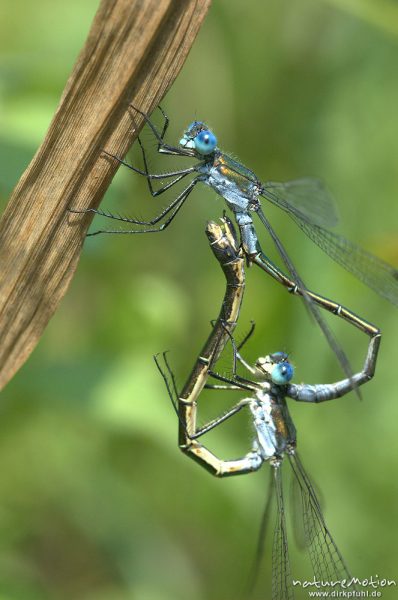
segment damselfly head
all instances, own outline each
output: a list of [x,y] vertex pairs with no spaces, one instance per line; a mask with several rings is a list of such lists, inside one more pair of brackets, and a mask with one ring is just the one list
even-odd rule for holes
[[204,156],[212,153],[215,149],[217,145],[217,140],[215,136],[205,123],[198,121],[194,121],[189,126],[185,132],[179,143],[182,147],[195,150],[197,154]]
[[285,385],[290,382],[294,374],[294,366],[289,362],[287,353],[281,352],[276,352],[274,353],[257,359],[255,366],[261,376],[264,376],[266,380],[278,385]]

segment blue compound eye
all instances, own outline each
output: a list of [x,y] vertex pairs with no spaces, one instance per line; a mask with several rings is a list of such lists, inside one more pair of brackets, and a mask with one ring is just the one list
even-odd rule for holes
[[277,385],[283,385],[288,383],[292,378],[294,374],[294,369],[292,365],[288,362],[282,362],[275,365],[272,371],[271,378],[273,383]]
[[214,134],[209,130],[203,130],[194,138],[194,142],[196,151],[200,154],[205,155],[209,154],[213,152],[217,144],[217,140]]

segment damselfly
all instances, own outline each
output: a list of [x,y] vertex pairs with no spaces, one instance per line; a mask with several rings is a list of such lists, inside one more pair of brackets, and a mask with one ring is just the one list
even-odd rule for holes
[[[258,358],[253,368],[244,360],[240,353],[243,344],[247,342],[253,329],[240,345],[236,346],[231,331],[236,322],[236,312],[232,322],[224,322],[219,316],[206,343],[182,392],[178,392],[173,372],[170,367],[166,353],[163,354],[165,369],[158,358],[154,358],[166,384],[169,395],[179,419],[179,444],[181,449],[218,478],[257,471],[265,461],[271,465],[272,479],[266,513],[269,509],[272,493],[276,495],[277,515],[273,541],[272,600],[292,600],[294,596],[290,567],[286,520],[286,513],[281,473],[282,457],[287,456],[300,491],[304,532],[314,574],[317,580],[332,583],[338,590],[340,580],[351,581],[351,576],[340,552],[325,522],[317,495],[297,453],[296,446],[296,431],[287,406],[286,398],[304,402],[316,403],[334,399],[345,395],[356,386],[361,386],[373,377],[381,337],[378,329],[364,321],[352,323],[368,334],[370,339],[366,358],[362,371],[347,379],[331,384],[290,384],[294,371],[286,353],[278,352]],[[254,433],[252,447],[246,455],[234,460],[225,460],[218,457],[199,441],[201,437],[244,409],[248,408]],[[223,304],[227,301],[227,306],[237,306],[241,300],[244,278],[239,276],[240,285],[230,286],[229,264],[233,264],[240,272],[244,268],[236,251],[236,241],[228,248],[230,241],[234,239],[231,223],[226,221],[222,232],[216,238],[217,226],[212,223],[213,251],[217,248],[216,256],[222,266],[227,279],[227,288]],[[197,419],[199,395],[204,387],[216,390],[236,390],[250,393],[221,416],[198,428]],[[232,375],[228,377],[215,371],[214,366],[220,354],[217,341],[224,346],[229,337],[233,347]],[[238,360],[251,375],[251,379],[237,375]],[[221,382],[216,384],[205,383],[209,376]],[[234,301],[239,289],[239,298]]]
[[[283,209],[314,242],[336,261],[379,294],[393,303],[398,305],[398,270],[329,229],[337,224],[337,213],[333,199],[317,179],[308,178],[282,183],[273,182],[261,183],[254,173],[219,149],[215,135],[206,124],[200,121],[195,121],[189,125],[177,146],[168,145],[164,140],[170,120],[160,108],[165,122],[159,131],[146,114],[132,107],[146,122],[152,131],[158,143],[158,151],[163,154],[194,158],[197,162],[192,167],[158,174],[149,173],[145,150],[139,138],[145,170],[140,170],[114,155],[104,151],[104,153],[135,172],[145,176],[152,196],[158,196],[190,175],[195,177],[160,214],[148,221],[134,219],[95,209],[74,212],[90,212],[129,224],[141,225],[142,229],[112,230],[98,230],[88,235],[104,233],[131,234],[163,231],[172,222],[197,184],[202,183],[210,187],[225,199],[227,206],[232,212],[239,227],[241,244],[248,261],[256,264],[288,289],[292,293],[302,296],[308,308],[315,318],[339,360],[346,375],[351,376],[351,369],[344,353],[327,326],[316,305],[320,306],[331,312],[336,312],[336,303],[308,290],[263,211],[260,200],[262,198]],[[286,276],[265,254],[261,248],[252,218],[253,213],[257,215],[271,237],[290,275]],[[152,181],[168,181],[160,189],[154,190]],[[345,313],[339,313],[341,317],[346,318]]]

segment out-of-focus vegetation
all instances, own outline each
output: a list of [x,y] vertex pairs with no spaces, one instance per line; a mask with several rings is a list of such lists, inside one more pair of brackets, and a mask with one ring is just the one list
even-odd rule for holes
[[[176,447],[177,422],[151,355],[167,348],[179,382],[183,383],[219,309],[224,283],[203,235],[205,220],[221,216],[224,203],[207,189],[197,189],[172,227],[161,235],[88,238],[73,285],[35,352],[0,397],[0,598],[6,600],[179,600],[217,600],[241,598],[252,560],[267,485],[266,467],[255,475],[218,481],[183,456]],[[325,178],[339,202],[343,234],[398,265],[398,77],[398,11],[393,1],[216,0],[180,77],[163,103],[171,119],[170,140],[177,140],[184,127],[196,117],[210,122],[221,144],[264,179],[284,180],[310,174]],[[291,409],[297,426],[302,459],[323,493],[327,521],[353,572],[362,577],[376,575],[397,579],[397,384],[396,377],[398,312],[327,259],[278,211],[265,207],[308,286],[345,304],[382,328],[384,335],[376,376],[363,390],[363,403],[353,395],[321,406],[294,405]],[[2,0],[0,24],[0,194],[3,204],[43,137],[95,11],[96,1],[59,3],[42,0],[23,4]],[[250,269],[239,331],[246,332],[250,319],[257,321],[257,331],[247,350],[248,359],[279,349],[289,349],[296,365],[296,381],[328,382],[342,376],[332,354],[298,299],[293,298],[255,268]],[[150,197],[143,180],[126,171],[119,173],[102,206],[134,216],[154,215],[167,199]],[[227,457],[235,457],[250,447],[250,427],[244,414],[212,435],[208,444]],[[356,368],[362,366],[368,339],[335,318],[328,320]],[[271,557],[267,546],[257,597],[269,597]],[[309,566],[293,553],[293,575],[310,579]],[[152,157],[151,166],[163,169],[180,164],[173,159]],[[226,406],[214,394],[204,400],[214,413]],[[396,590],[384,592],[383,598],[395,598]],[[143,137],[153,147],[150,134]],[[229,368],[225,358],[220,368]]]

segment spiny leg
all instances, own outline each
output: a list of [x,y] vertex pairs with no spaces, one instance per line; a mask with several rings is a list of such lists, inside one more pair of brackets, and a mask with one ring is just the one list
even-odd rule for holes
[[[145,149],[140,137],[138,136],[137,140],[140,147],[149,190],[152,196],[158,195],[176,183],[177,181],[164,187],[157,191],[154,190],[149,172],[149,169]],[[158,108],[162,114],[164,118],[164,122],[162,130],[160,134],[160,139],[161,140],[157,139],[157,152],[160,153],[169,124],[169,120],[162,108],[159,105]],[[191,169],[195,170],[195,166]]]
[[158,110],[160,111],[164,118],[164,122],[162,131],[160,136],[162,140],[164,140],[166,133],[168,129],[169,123],[169,118],[165,112],[160,105],[157,106]]
[[[240,388],[242,390],[249,390],[247,391],[255,392],[259,387],[257,383],[247,379],[241,378],[233,378],[235,377],[230,378],[220,374],[210,369],[209,368],[208,374],[215,379]],[[206,385],[205,387],[209,389],[216,389],[218,388],[213,388]],[[232,388],[235,389],[235,387]]]
[[196,430],[196,434],[190,435],[190,439],[196,439],[203,435],[207,433],[233,416],[239,412],[240,410],[248,405],[249,401],[248,399],[243,399],[227,411],[220,416],[212,420],[205,425]]
[[[250,327],[249,331],[245,334],[242,340],[237,344],[234,342],[237,349],[237,354],[239,354],[239,352],[252,336],[255,330],[256,325],[254,321],[250,321]],[[215,324],[215,320],[211,322],[212,326],[216,325]],[[224,218],[226,217],[225,210],[224,212]],[[239,357],[237,356],[237,357],[239,361]]]
[[[145,170],[140,169],[131,165],[119,157],[105,150],[101,151],[106,155],[116,160],[121,164],[138,174],[145,176],[147,179],[149,184],[149,188],[152,195],[158,195],[161,191],[154,193],[151,185],[150,180],[164,179],[169,177],[191,173],[193,169],[187,169],[171,172],[159,174],[150,174],[147,165],[145,151],[139,136],[138,135],[137,140],[140,146],[143,156]],[[145,120],[149,123],[158,143],[158,152],[160,147],[164,145],[164,138],[170,121],[160,106],[158,107],[165,119],[161,134],[158,132],[156,128],[145,115]],[[128,107],[144,116],[144,113],[143,113],[131,105]],[[136,131],[138,129],[133,115],[131,115]]]
[[[139,137],[137,138],[142,152],[144,163],[144,170],[135,167],[119,157],[105,150],[101,151],[106,155],[138,174],[142,175],[146,178],[151,195],[155,197],[170,189],[182,180],[189,174],[197,172],[197,165],[183,169],[174,170],[166,173],[154,174],[149,173],[145,150]],[[164,144],[163,139],[168,127],[169,121],[163,110],[159,107],[165,119],[162,131],[160,134],[155,127],[145,115],[145,117],[155,135],[158,142],[158,151],[165,151],[162,153],[186,156],[195,157],[194,153],[174,148],[172,152],[166,151],[172,147]],[[90,212],[109,218],[122,221],[140,224],[137,220],[125,218],[106,212],[95,209],[80,210],[69,208],[69,212],[84,214]],[[152,181],[168,179],[174,178],[157,190],[153,189]],[[111,232],[101,231],[100,233],[119,233],[113,231]],[[135,108],[141,115],[145,114]]]
[[[250,366],[243,358],[240,354],[234,338],[231,332],[226,328],[225,329],[226,333],[230,339],[233,351],[233,364],[231,382],[238,384],[240,383],[250,385],[248,386],[255,385],[254,382],[237,374],[237,361],[239,361],[251,374],[255,374],[255,369]],[[243,341],[239,346],[240,349],[246,342],[252,334],[255,326],[253,322],[251,329],[245,337]],[[212,376],[214,376],[214,371],[209,371]],[[224,327],[226,326],[223,323],[220,324]]]
[[167,359],[167,352],[163,352],[162,356],[166,367],[166,371],[161,367],[157,354],[153,357],[157,367],[164,381],[171,401],[180,423],[185,430],[188,438],[191,440],[197,439],[222,423],[234,415],[247,405],[247,400],[245,399],[239,402],[226,412],[220,416],[210,421],[199,429],[196,429],[196,423],[194,427],[196,433],[190,434],[189,432],[192,428],[193,424],[182,421],[181,416],[178,411],[178,392],[174,373]]
[[164,140],[169,124],[169,119],[164,110],[158,104],[157,108],[161,113],[164,119],[162,129],[160,133],[158,129],[150,120],[146,113],[142,112],[131,104],[130,103],[129,108],[130,115],[136,130],[137,130],[137,124],[136,124],[133,112],[137,112],[143,116],[146,123],[150,124],[151,129],[155,136],[158,143],[158,151],[165,144]]
[[97,209],[92,208],[80,210],[76,209],[68,209],[68,211],[73,213],[80,214],[93,213],[107,218],[124,222],[142,225],[153,225],[160,221],[166,215],[181,201],[181,197],[189,188],[192,183],[183,190],[184,191],[156,217],[149,221],[143,221],[136,219],[119,215],[115,215],[111,213]]
[[180,147],[176,147],[166,144],[161,136],[161,134],[156,127],[152,122],[146,113],[137,108],[130,104],[130,107],[141,115],[152,131],[154,135],[158,142],[159,147],[158,151],[161,153],[171,155],[188,156],[192,157],[196,155],[194,152],[188,149],[184,149]]
[[[169,118],[166,114],[165,112],[159,104],[157,108],[161,113],[164,119],[162,130],[159,136],[163,144],[165,136],[169,126]],[[131,105],[130,105],[129,109],[137,110]],[[158,151],[160,147],[159,141],[158,142]],[[132,118],[134,122],[134,118],[132,117]]]
[[251,323],[250,328],[248,332],[244,337],[241,342],[237,345],[237,350],[240,351],[243,347],[249,340],[252,336],[255,330],[256,325],[254,321],[251,321]]
[[[240,381],[240,377],[237,373],[237,363],[238,359],[242,364],[247,365],[240,355],[238,351],[238,350],[234,336],[227,329],[226,332],[229,336],[233,351],[233,369],[232,373],[233,373],[232,379],[235,381]],[[250,367],[248,369],[250,372]],[[244,379],[243,382],[245,381]]]
[[[140,146],[144,164],[144,170],[143,174],[145,175],[149,190],[151,195],[155,197],[163,193],[175,185],[189,174],[197,170],[197,165],[194,166],[187,169],[174,172],[173,175],[167,174],[167,176],[172,176],[176,175],[176,178],[167,184],[155,190],[152,184],[152,180],[158,180],[163,178],[150,176],[146,155],[146,152],[139,136],[137,139],[139,146]],[[137,169],[132,169],[135,170],[137,173]],[[159,152],[159,145],[158,150]]]
[[[146,174],[149,190],[152,196],[158,195],[173,186],[184,176],[181,171],[181,177],[173,182],[155,191],[152,184],[152,180],[157,178],[150,176],[145,148],[139,135],[137,140],[140,147],[144,166],[144,172],[141,174]],[[157,152],[160,153],[165,154],[164,149],[164,138],[169,125],[169,119],[161,107],[157,106],[164,118],[164,123],[162,131],[159,135],[159,137],[155,134],[157,141]],[[199,164],[186,170],[186,172],[196,171],[199,165],[203,164],[202,160]],[[175,153],[173,150],[173,156]]]
[[[197,165],[192,166],[185,169],[180,169],[163,173],[149,173],[145,165],[145,170],[135,167],[119,157],[103,149],[102,153],[108,156],[134,172],[145,177],[148,182],[150,192],[153,197],[158,196],[172,187],[180,181],[187,175],[197,171]],[[159,189],[160,190],[154,190],[151,184],[152,180],[163,180],[171,177],[175,177],[175,179]]]
[[[127,223],[131,223],[146,226],[150,226],[157,223],[169,213],[171,212],[171,214],[159,227],[139,230],[100,230],[87,234],[87,237],[104,233],[111,234],[134,234],[153,233],[160,232],[167,228],[176,216],[197,183],[198,179],[194,179],[169,206],[165,209],[155,218],[149,221],[141,221],[124,217],[118,217],[110,214],[96,213],[107,217],[113,219]],[[95,209],[88,209],[88,212],[96,212]]]
[[[148,182],[150,191],[153,197],[159,196],[164,192],[171,188],[182,180],[188,175],[196,171],[196,167],[191,167],[183,170],[175,171],[163,174],[147,174],[143,171],[134,167],[118,157],[104,150],[103,153],[137,173],[146,177]],[[91,213],[111,219],[129,223],[150,225],[158,221],[164,216],[178,203],[179,197],[169,205],[168,205],[156,219],[148,222],[143,222],[139,220],[131,218],[113,214],[109,212],[98,209],[91,208],[85,209],[81,209],[67,208],[68,212],[78,214],[84,214]],[[158,190],[153,190],[150,180],[153,179],[163,179],[173,177],[175,178]]]
[[241,348],[247,343],[253,334],[255,329],[255,322],[253,321],[252,320],[250,329],[243,339],[237,346],[237,350],[236,357],[239,362],[252,374],[256,374],[256,370],[244,359],[240,353]]
[[224,460],[219,458],[214,454],[205,446],[197,441],[197,439],[223,423],[236,414],[250,403],[250,398],[243,399],[221,416],[214,419],[199,429],[196,428],[196,417],[197,405],[196,401],[191,401],[189,405],[186,405],[187,410],[182,413],[178,410],[184,402],[178,397],[178,409],[176,403],[176,398],[177,390],[174,377],[166,357],[166,352],[163,356],[171,382],[160,364],[157,356],[153,357],[166,385],[168,393],[180,422],[180,431],[183,430],[185,434],[185,444],[180,444],[181,449],[199,463],[211,473],[218,477],[225,477],[252,472],[260,468],[263,460],[260,454],[255,450],[249,452],[244,456],[235,460]]

